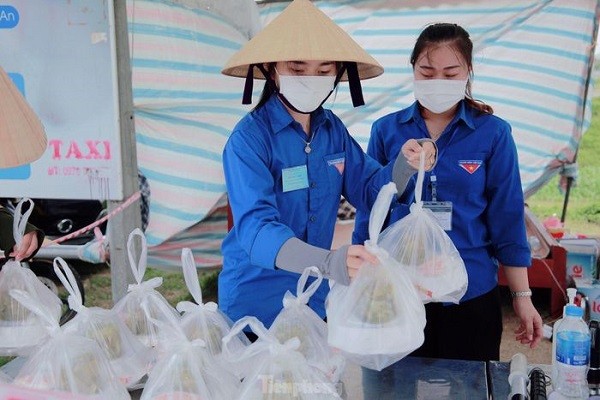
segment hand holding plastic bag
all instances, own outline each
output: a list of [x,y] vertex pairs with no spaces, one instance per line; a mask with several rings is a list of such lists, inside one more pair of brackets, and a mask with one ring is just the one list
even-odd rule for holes
[[465,293],[468,285],[468,279],[464,263],[452,241],[437,221],[432,211],[423,207],[423,203],[421,199],[424,174],[424,161],[422,156],[417,179],[415,194],[415,203],[410,206],[410,214],[391,225],[381,233],[378,245],[387,251],[407,271],[423,302],[449,302],[458,303]]
[[424,342],[425,309],[406,271],[382,249],[376,245],[379,233],[389,209],[389,204],[396,191],[395,184],[389,183],[381,189],[370,215],[369,228],[370,239],[365,244],[367,250],[376,255],[379,261],[378,265],[366,264],[361,267],[357,275],[347,287],[335,283],[330,292],[326,304],[328,320],[328,341],[331,347],[340,349],[347,358],[365,367],[380,370],[401,359],[419,347]]
[[[25,291],[47,306],[46,310],[54,317],[61,315],[62,301],[48,287],[43,284],[31,270],[22,266],[20,262],[13,260],[8,260],[2,267],[0,271],[0,355],[9,355],[26,354],[41,341],[46,333],[42,328],[43,322],[36,314],[32,313],[10,295],[10,290],[15,289]],[[13,235],[17,246],[21,243],[28,219],[33,209],[33,202],[29,199],[22,199],[17,205],[13,221]],[[29,208],[22,214],[22,208],[25,202],[29,202]]]

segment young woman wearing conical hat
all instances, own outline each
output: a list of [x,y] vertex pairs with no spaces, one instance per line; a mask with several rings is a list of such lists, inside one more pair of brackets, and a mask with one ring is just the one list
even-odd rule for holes
[[[308,0],[294,0],[285,10],[230,59],[222,72],[227,75],[245,78],[244,103],[250,103],[253,79],[267,79],[262,96],[254,110],[245,116],[234,129],[223,151],[223,162],[229,199],[234,225],[222,244],[223,268],[219,277],[219,307],[234,320],[249,315],[255,316],[268,327],[282,308],[282,300],[286,291],[295,292],[299,275],[307,266],[317,266],[325,276],[346,285],[363,262],[376,262],[376,258],[361,245],[348,245],[331,251],[339,199],[342,195],[358,209],[369,210],[381,186],[393,179],[401,190],[417,168],[421,151],[425,151],[430,169],[435,160],[435,147],[430,143],[408,142],[398,160],[383,167],[365,154],[337,117],[322,106],[340,81],[348,81],[354,105],[364,104],[359,80],[377,77],[384,69],[347,34]],[[325,318],[324,302],[329,286],[324,282],[311,299],[308,306]]]

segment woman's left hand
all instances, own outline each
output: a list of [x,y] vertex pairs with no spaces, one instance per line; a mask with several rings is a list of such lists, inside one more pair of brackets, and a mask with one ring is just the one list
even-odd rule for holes
[[521,323],[515,331],[516,337],[515,339],[523,344],[529,344],[530,348],[535,348],[541,340],[543,336],[543,322],[541,316],[535,308],[531,300],[531,297],[515,297],[513,300],[513,308]]
[[437,153],[435,144],[431,141],[425,141],[421,143],[414,139],[410,139],[402,146],[401,151],[408,163],[413,169],[418,170],[420,163],[420,156],[422,152],[424,152],[425,158],[425,163],[424,167],[425,171],[430,171],[436,163],[436,159]]
[[36,231],[31,231],[23,236],[23,238],[19,246],[15,245],[12,252],[8,256],[13,257],[17,261],[26,260],[37,250],[38,246],[38,242],[37,235]]

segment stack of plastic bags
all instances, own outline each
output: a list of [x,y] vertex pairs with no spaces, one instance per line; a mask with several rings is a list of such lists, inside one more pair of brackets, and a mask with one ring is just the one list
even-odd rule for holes
[[[158,327],[150,321],[150,318],[157,320],[163,320],[167,317],[172,316],[178,319],[179,314],[156,289],[162,284],[162,278],[158,277],[143,281],[147,265],[147,248],[146,239],[142,231],[136,228],[130,233],[127,244],[130,266],[136,283],[128,286],[128,293],[115,304],[114,309],[119,317],[136,337],[147,347],[155,347],[158,343]],[[137,264],[135,260],[134,240],[136,236],[141,239],[141,251]],[[142,302],[148,304],[144,310],[141,306]],[[163,312],[167,313],[166,317]]]
[[27,359],[14,380],[15,385],[36,389],[63,392],[68,392],[80,395],[85,395],[98,400],[129,400],[130,396],[125,387],[114,374],[107,359],[95,340],[63,331],[59,325],[60,315],[53,315],[48,306],[39,299],[24,291],[14,289],[9,292],[15,299],[31,312],[35,314],[44,321],[42,328],[47,339],[41,344],[34,351]]
[[[163,304],[156,303],[158,310],[165,318],[160,320],[149,318],[161,333],[158,346],[162,349],[161,356],[149,375],[141,396],[141,400],[224,400],[235,399],[239,386],[239,379],[225,367],[219,358],[213,356],[202,339],[189,340],[181,326],[181,321],[177,318],[172,317]],[[150,305],[146,299],[141,306],[145,309]],[[148,310],[148,314],[152,313]]]
[[[25,354],[33,349],[43,338],[47,331],[43,328],[44,322],[41,318],[14,299],[10,294],[11,288],[26,292],[31,297],[46,305],[47,314],[52,317],[60,317],[61,313],[62,303],[58,296],[42,283],[31,270],[22,266],[20,262],[8,259],[0,271],[0,355],[12,355]],[[33,202],[29,199],[23,199],[18,204],[15,211],[13,229],[14,240],[17,244],[21,244],[28,219],[33,209]],[[29,209],[22,214],[22,208],[25,202],[29,202]]]
[[[233,323],[224,313],[219,310],[217,304],[213,302],[203,303],[202,293],[192,252],[189,248],[183,248],[181,256],[183,273],[186,284],[191,295],[195,302],[183,301],[178,303],[176,309],[182,313],[181,323],[181,327],[189,340],[193,341],[197,339],[201,339],[205,342],[207,351],[214,357],[222,358],[222,339],[230,330]],[[246,336],[240,333],[235,337],[231,339],[230,347],[236,351],[240,351],[250,343]],[[233,365],[231,369],[235,369]]]
[[[315,267],[307,267],[300,277],[297,286],[296,296],[287,290],[283,299],[283,308],[268,330],[282,343],[297,336],[300,341],[299,351],[304,355],[309,364],[319,369],[334,383],[338,382],[344,369],[345,363],[344,357],[330,348],[327,342],[327,324],[307,304],[310,298],[316,291],[324,279],[319,269]],[[311,273],[317,277],[307,288],[306,286]]]
[[114,373],[122,384],[129,388],[135,386],[149,370],[152,359],[151,350],[140,342],[118,317],[114,311],[95,307],[88,308],[83,305],[82,297],[73,274],[62,258],[56,258],[54,262],[54,269],[56,274],[69,294],[68,301],[69,307],[78,313],[62,327],[65,332],[89,338],[96,342],[108,360]]
[[[223,340],[223,346],[226,356],[231,360],[253,360],[254,367],[244,378],[237,400],[285,400],[294,399],[298,400],[309,399],[313,400],[336,399],[341,399],[334,386],[320,370],[310,366],[306,359],[299,350],[301,344],[298,338],[294,337],[282,343],[254,317],[243,317],[234,324],[230,332]],[[231,339],[241,332],[247,325],[258,337],[257,341],[250,345],[240,353],[230,351],[228,345]]]
[[410,214],[391,225],[381,233],[378,245],[387,251],[407,271],[423,302],[449,302],[458,303],[467,290],[468,280],[466,269],[464,263],[452,241],[438,222],[434,214],[430,209],[424,208],[421,198],[424,175],[424,159],[422,155],[415,191],[415,203],[410,206]]
[[424,305],[404,268],[384,250],[377,246],[378,236],[387,214],[392,197],[396,194],[395,184],[390,183],[382,187],[370,215],[369,228],[370,239],[365,244],[367,250],[377,256],[379,262],[376,266],[368,263],[361,267],[349,286],[334,284],[327,298],[326,307],[328,319],[328,341],[329,345],[342,351],[347,358],[365,367],[380,370],[401,359],[419,347],[424,341],[424,329],[426,322]]

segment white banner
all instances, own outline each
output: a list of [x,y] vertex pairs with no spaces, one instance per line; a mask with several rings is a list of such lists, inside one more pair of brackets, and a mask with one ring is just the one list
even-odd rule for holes
[[0,64],[7,72],[41,120],[48,137],[48,147],[44,155],[34,163],[14,168],[0,169],[0,197],[21,197],[67,199],[104,199],[119,200],[123,198],[115,47],[113,1],[109,0],[9,0],[0,5]]

